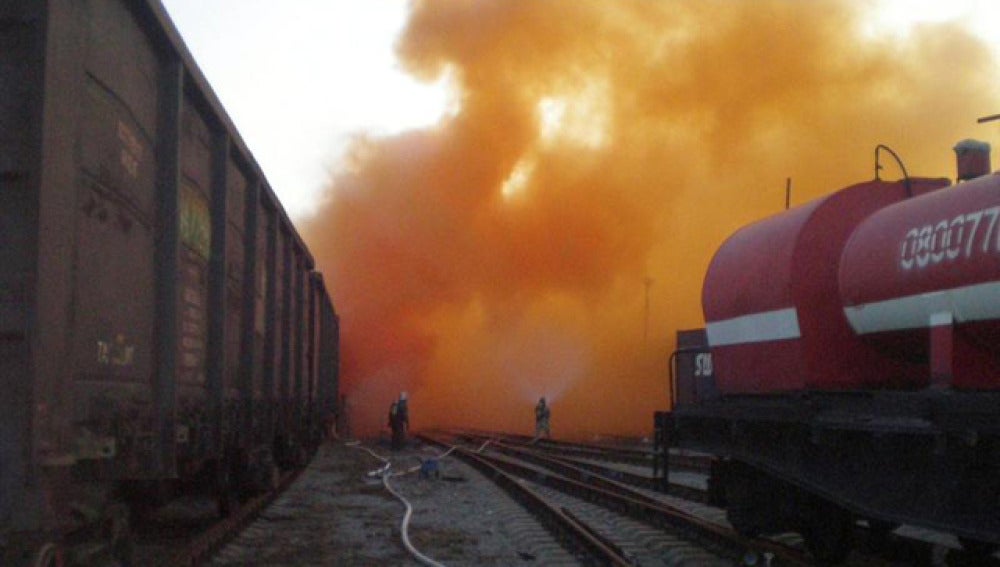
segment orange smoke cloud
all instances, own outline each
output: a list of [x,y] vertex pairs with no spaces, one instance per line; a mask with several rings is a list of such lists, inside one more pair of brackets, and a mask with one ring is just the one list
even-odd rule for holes
[[872,176],[874,145],[886,142],[905,158],[910,174],[952,175],[950,146],[960,138],[985,134],[974,125],[974,117],[998,111],[989,50],[960,29],[943,25],[918,29],[905,41],[862,34],[863,14],[839,1],[796,2],[789,0],[684,2],[545,0],[531,2],[428,0],[415,2],[397,51],[407,70],[430,81],[448,73],[456,87],[456,109],[435,128],[382,138],[360,137],[330,186],[324,206],[303,230],[329,283],[342,323],[342,385],[356,432],[369,433],[383,426],[388,405],[401,389],[410,391],[413,427],[464,426],[531,431],[536,398],[549,397],[555,436],[592,432],[641,433],[651,431],[652,411],[668,407],[667,364],[676,329],[701,326],[700,287],[711,253],[734,228],[783,208],[785,177],[793,178],[795,204]]

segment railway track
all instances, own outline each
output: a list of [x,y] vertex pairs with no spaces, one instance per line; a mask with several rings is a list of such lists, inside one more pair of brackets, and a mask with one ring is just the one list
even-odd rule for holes
[[292,485],[301,473],[302,468],[283,474],[274,490],[255,496],[243,502],[228,516],[221,518],[216,514],[214,503],[197,501],[168,505],[167,510],[153,515],[143,524],[135,526],[131,564],[161,567],[192,567],[206,563],[211,556],[258,517],[262,511]]
[[578,458],[588,458],[606,461],[631,464],[637,466],[653,466],[654,453],[650,450],[612,445],[600,445],[580,443],[544,438],[535,438],[524,435],[473,430],[461,430],[454,433],[470,438],[501,440],[512,445],[530,445],[550,452]]
[[[220,567],[258,564],[275,566],[332,565],[343,567],[386,565],[417,567],[419,554],[443,565],[507,566],[529,564],[571,567],[581,565],[526,508],[473,466],[444,454],[437,447],[413,440],[397,452],[390,449],[387,441],[370,440],[360,443],[324,445],[300,479],[241,534],[212,558],[212,564]],[[436,462],[433,474],[421,475],[422,464],[429,460]]]
[[[671,564],[702,564],[708,559],[719,564],[738,564],[747,557],[769,557],[774,565],[809,565],[808,560],[802,552],[776,542],[744,538],[731,529],[700,518],[683,509],[656,500],[613,480],[602,479],[581,469],[577,470],[559,461],[545,461],[540,455],[530,455],[533,463],[511,455],[510,447],[480,451],[454,444],[454,438],[446,438],[442,435],[425,435],[423,440],[445,447],[456,447],[455,456],[482,464],[477,465],[492,478],[501,478],[506,488],[530,509],[553,508],[573,508],[572,514],[581,514],[581,510],[588,510],[582,521],[588,528],[574,528],[570,522],[549,528],[569,548],[582,552],[587,548],[578,541],[598,534],[608,548],[619,550],[617,557],[585,556],[581,561],[586,564],[634,564],[635,558],[642,555],[656,554],[662,558],[673,553],[680,554]],[[514,476],[545,488],[550,497],[556,491],[570,495],[545,505],[533,504],[539,497],[538,490],[530,490],[532,496],[526,498],[517,492],[526,489],[524,480],[513,480]],[[614,514],[615,521],[593,513],[595,506]],[[647,541],[640,545],[635,538],[640,532]],[[553,519],[547,516],[543,521],[551,526]],[[653,542],[647,539],[655,533],[659,539]],[[684,553],[694,553],[690,558]]]
[[562,442],[548,439],[538,440],[526,436],[462,431],[454,434],[461,438],[482,442],[490,439],[497,450],[524,455],[528,460],[546,457],[554,467],[565,466],[586,470],[607,478],[635,487],[669,493],[695,502],[708,503],[707,476],[710,465],[710,456],[703,455],[671,454],[669,464],[671,470],[668,486],[664,486],[662,476],[653,467],[653,453],[629,449]]
[[[728,527],[724,510],[705,505],[707,498],[705,488],[707,475],[696,471],[708,471],[710,455],[683,455],[675,462],[676,455],[671,455],[671,477],[678,476],[677,469],[694,469],[680,475],[702,476],[701,487],[670,482],[668,495],[662,494],[660,480],[653,478],[649,458],[642,458],[637,450],[548,440],[537,440],[526,436],[483,432],[458,431],[453,433],[456,438],[482,443],[488,440],[491,450],[538,466],[581,483],[592,483],[602,487],[615,486],[610,490],[657,502],[665,502],[696,517]],[[987,558],[967,553],[946,536],[925,530],[904,526],[894,532],[874,529],[861,522],[856,528],[855,541],[863,543],[862,549],[855,552],[846,565],[977,565],[1000,566],[1000,557]],[[771,539],[780,547],[788,547],[799,553],[792,561],[812,561],[800,552],[803,542],[797,534],[784,534]],[[776,558],[775,564],[783,564],[787,559],[771,549],[762,552]],[[645,468],[636,464],[646,462]]]
[[[688,498],[630,485],[613,475],[615,468],[632,465],[611,462],[608,474],[576,465],[593,460],[549,454],[542,448],[498,441],[485,442],[474,436],[436,434],[421,436],[423,441],[439,447],[457,447],[450,455],[473,466],[511,498],[509,505],[468,493],[458,498],[458,484],[400,479],[404,491],[420,499],[436,493],[438,499],[422,500],[421,510],[438,509],[433,521],[422,515],[414,529],[415,542],[444,564],[473,564],[479,536],[474,528],[461,537],[446,517],[470,524],[480,521],[477,515],[488,513],[514,537],[516,553],[544,565],[730,565],[746,563],[748,558],[762,565],[813,565],[813,560],[804,550],[801,538],[789,533],[773,539],[744,539],[728,527],[724,511]],[[367,560],[353,562],[344,537],[333,547],[325,536],[310,541],[319,548],[303,553],[301,533],[328,533],[310,526],[333,526],[346,520],[345,508],[327,508],[314,525],[299,518],[321,494],[337,491],[344,473],[330,474],[335,468],[329,454],[291,490],[299,495],[280,515],[281,522],[253,523],[257,536],[240,536],[241,545],[227,546],[221,564],[244,564],[253,558],[279,558],[294,566],[296,556],[308,565],[318,557],[344,565],[363,565]],[[272,492],[249,501],[233,516],[158,542],[159,550],[138,548],[135,565],[196,565],[206,563],[215,551],[254,520],[280,493]],[[897,536],[883,541],[880,553],[853,552],[847,566],[927,565],[981,565],[955,553],[946,554]],[[432,456],[437,450],[415,444],[402,459],[413,459],[415,454]],[[397,536],[390,532],[364,534],[390,547]],[[378,515],[366,514],[359,519],[366,533]],[[443,465],[451,474],[442,479],[455,481],[455,465]],[[458,540],[464,552],[438,542]],[[482,564],[510,564],[491,556]],[[296,479],[290,474],[283,479],[282,490]],[[470,509],[450,514],[447,508],[460,506]],[[394,501],[387,508],[394,511],[399,504]]]

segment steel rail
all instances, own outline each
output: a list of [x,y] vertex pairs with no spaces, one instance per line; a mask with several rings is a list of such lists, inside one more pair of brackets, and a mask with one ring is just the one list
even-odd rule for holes
[[[529,447],[569,456],[641,466],[652,466],[655,454],[652,450],[632,449],[603,445],[588,444],[541,438],[539,439],[517,434],[471,430],[461,430],[458,434],[468,437],[499,440],[512,444]],[[669,455],[670,466],[705,473],[709,471],[711,456],[679,455]]]
[[222,519],[194,538],[167,561],[166,565],[173,567],[195,567],[204,563],[215,553],[236,536],[262,513],[264,509],[288,489],[306,468],[304,467],[289,472],[284,475],[275,489],[255,497],[243,504],[229,517]]
[[[494,450],[548,469],[573,481],[587,485],[596,479],[595,474],[601,474],[601,466],[568,458],[545,455],[545,448],[535,448],[528,445],[513,445],[497,440],[506,437],[497,433],[490,445]],[[942,552],[937,544],[903,535],[891,534],[878,534],[867,528],[856,526],[855,540],[867,543],[868,553],[881,557],[902,558],[912,563],[927,563]],[[951,549],[946,552],[959,564],[1000,566],[1000,561],[995,557],[980,557],[962,550]],[[612,473],[598,482],[604,490],[625,494],[631,490],[627,485],[627,472],[620,478],[615,477],[620,472],[609,469]],[[706,498],[705,493],[696,489],[671,485],[671,494],[687,500],[701,501]],[[553,477],[535,472],[529,473],[532,479],[544,478],[552,487]],[[646,499],[645,495],[634,493],[637,500]],[[792,550],[794,554],[800,554],[802,561],[808,562],[798,550]],[[777,558],[781,552],[770,550]],[[469,437],[469,432],[463,432],[460,436]],[[784,565],[789,559],[782,559],[780,563]],[[681,490],[691,491],[690,495]]]
[[[620,470],[598,464],[569,457],[560,457],[548,455],[543,452],[520,446],[514,446],[501,442],[495,442],[490,445],[495,450],[553,470],[569,478],[582,482],[591,482],[609,490],[636,497],[640,497],[655,501],[634,491],[631,487],[636,487],[656,491],[660,489],[660,479]],[[708,499],[706,491],[678,484],[671,484],[669,494],[701,503],[706,503]]]
[[[749,552],[773,557],[772,565],[789,565],[804,566],[813,564],[803,552],[773,541],[743,537],[734,530],[716,524],[636,492],[625,485],[604,479],[600,482],[601,486],[594,486],[591,482],[572,479],[552,470],[542,470],[516,461],[508,457],[477,455],[495,467],[506,472],[581,498],[650,525],[664,529],[668,528],[696,542],[706,542],[714,549],[723,551],[725,555],[738,562]],[[581,471],[593,481],[594,476]],[[605,488],[614,484],[614,489]]]
[[527,509],[540,518],[543,524],[560,542],[571,553],[584,555],[583,562],[604,565],[627,566],[632,564],[628,558],[613,546],[607,544],[603,538],[597,536],[592,528],[560,508],[552,505],[536,492],[520,482],[517,478],[496,466],[492,459],[468,449],[453,445],[438,437],[428,434],[416,434],[419,439],[443,447],[454,448],[453,454],[474,467],[507,492]]
[[518,434],[498,433],[491,434],[483,432],[477,435],[490,436],[511,443],[517,443],[523,445],[528,445],[565,454],[631,464],[642,466],[652,464],[654,455],[652,451],[571,442],[545,438],[534,438]]

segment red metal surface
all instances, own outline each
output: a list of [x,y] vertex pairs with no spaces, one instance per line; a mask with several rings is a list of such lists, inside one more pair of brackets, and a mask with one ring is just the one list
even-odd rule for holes
[[[950,362],[953,374],[953,386],[961,388],[1000,388],[1000,312],[995,285],[1000,279],[1000,176],[990,175],[888,207],[862,223],[845,248],[840,272],[840,293],[847,312],[857,317],[855,328],[871,344],[897,358],[907,356],[925,361],[931,356],[929,330],[933,327],[953,325],[955,330],[949,361],[938,357],[931,361],[940,373],[942,364]],[[925,382],[931,377],[929,368],[922,376]]]
[[[870,387],[884,380],[883,376],[898,376],[900,363],[882,358],[854,336],[837,300],[838,265],[843,245],[858,224],[875,211],[906,198],[905,184],[874,181],[856,185],[742,228],[725,242],[711,262],[703,288],[703,304],[712,350],[717,385],[722,393],[760,393],[812,389],[835,390]],[[911,179],[913,193],[918,194],[948,183],[943,180]],[[770,328],[778,322],[784,325],[782,333]]]

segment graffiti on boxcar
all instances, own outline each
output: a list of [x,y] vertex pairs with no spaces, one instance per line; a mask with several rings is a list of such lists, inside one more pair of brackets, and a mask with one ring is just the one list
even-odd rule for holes
[[206,310],[207,278],[205,262],[194,250],[185,247],[181,255],[181,287],[178,307],[179,311],[180,334],[179,341],[179,382],[191,384],[203,384],[205,377],[204,371],[206,351],[207,323]]
[[114,339],[109,341],[101,340],[97,340],[97,360],[99,364],[120,367],[124,367],[133,365],[135,357],[135,345],[128,343],[124,334],[118,333]]
[[133,178],[137,178],[139,171],[139,165],[142,159],[143,153],[143,147],[142,143],[136,134],[123,121],[117,120],[117,136],[122,145],[119,161],[126,172]]
[[204,259],[208,259],[210,255],[211,241],[211,229],[209,208],[206,200],[197,189],[185,184],[180,194],[180,234],[182,243],[193,250]]
[[183,292],[184,299],[181,314],[181,335],[180,340],[182,372],[194,371],[195,375],[202,364],[204,353],[205,323],[201,301],[201,291],[192,287],[186,287]]

